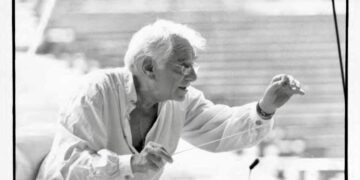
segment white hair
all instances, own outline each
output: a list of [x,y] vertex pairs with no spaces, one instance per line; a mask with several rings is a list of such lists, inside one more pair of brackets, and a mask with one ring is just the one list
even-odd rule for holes
[[195,54],[199,50],[203,50],[205,47],[206,41],[199,33],[185,25],[176,23],[166,20],[158,20],[152,24],[146,26],[142,28],[132,36],[124,60],[125,66],[135,74],[145,58],[150,57],[154,60],[159,64],[163,61],[167,59],[173,52],[174,43],[174,36],[178,36],[187,40],[192,47]]

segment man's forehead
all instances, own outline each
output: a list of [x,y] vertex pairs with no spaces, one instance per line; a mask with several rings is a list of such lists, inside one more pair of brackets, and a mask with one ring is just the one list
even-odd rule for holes
[[190,43],[186,39],[179,36],[175,36],[174,38],[173,55],[174,56],[179,57],[173,60],[180,61],[184,61],[195,60],[195,53],[193,48]]

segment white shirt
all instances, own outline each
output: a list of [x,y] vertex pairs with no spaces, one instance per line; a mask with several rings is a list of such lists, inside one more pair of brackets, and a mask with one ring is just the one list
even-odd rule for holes
[[[103,70],[87,75],[87,79],[82,87],[60,113],[60,126],[53,143],[51,150],[42,164],[38,175],[37,180],[64,180],[100,179],[104,180],[117,179],[158,180],[163,170],[158,172],[150,171],[146,173],[133,173],[130,164],[131,154],[139,153],[133,146],[129,118],[130,112],[134,109],[137,98],[132,75],[126,68],[117,68],[108,70]],[[145,144],[152,141],[162,145],[171,155],[175,152],[178,142],[181,137],[195,146],[236,134],[238,135],[215,142],[199,148],[214,152],[229,151],[249,147],[258,143],[269,133],[273,125],[273,120],[264,120],[256,113],[256,102],[236,107],[231,107],[224,105],[216,105],[205,98],[202,92],[190,86],[183,102],[170,100],[158,104],[158,118],[146,136]]]

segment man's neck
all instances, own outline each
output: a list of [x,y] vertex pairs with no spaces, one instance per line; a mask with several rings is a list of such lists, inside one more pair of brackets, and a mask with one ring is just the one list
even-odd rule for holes
[[159,103],[154,96],[150,88],[145,87],[141,84],[139,79],[135,76],[133,76],[135,88],[136,89],[137,97],[136,107],[145,111],[151,110]]

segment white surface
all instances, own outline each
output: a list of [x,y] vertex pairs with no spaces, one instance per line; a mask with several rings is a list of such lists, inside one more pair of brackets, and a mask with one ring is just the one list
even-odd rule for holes
[[53,138],[56,130],[54,124],[48,123],[49,124],[41,123],[35,124],[30,124],[21,128],[17,128],[16,139],[16,180],[35,180],[37,173],[43,159],[50,150]]
[[360,65],[360,21],[360,11],[359,13],[360,5],[360,0],[349,0],[349,42],[348,46],[349,48],[349,56],[348,67],[349,75],[348,86],[349,90],[348,101],[348,115],[349,119],[348,126],[348,154],[349,176],[349,180],[359,180],[360,178],[360,140],[360,102],[359,104],[360,96],[360,81],[359,79],[360,75],[359,71]]
[[0,167],[0,180],[7,180],[12,178],[12,141],[12,92],[11,88],[12,84],[11,75],[11,54],[12,50],[11,31],[11,1],[6,0],[4,1],[0,1],[0,65],[0,142],[1,146],[0,151],[1,158]]

